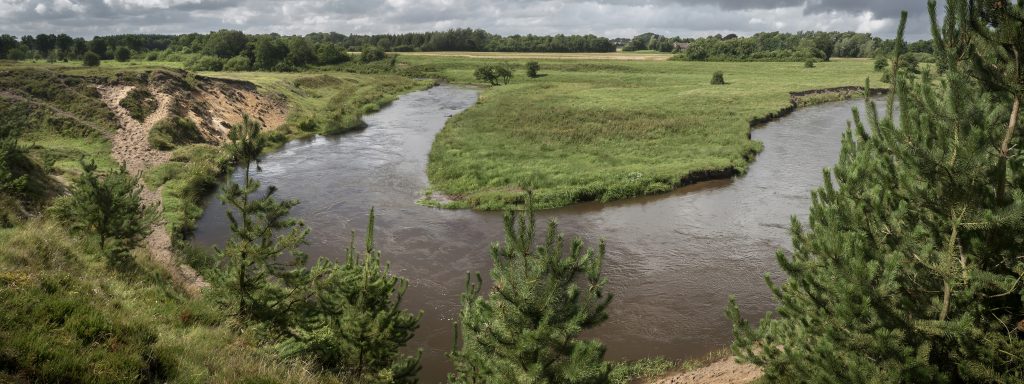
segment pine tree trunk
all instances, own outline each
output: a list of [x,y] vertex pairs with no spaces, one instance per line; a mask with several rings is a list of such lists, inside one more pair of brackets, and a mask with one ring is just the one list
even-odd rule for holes
[[1014,100],[1008,125],[1000,147],[1000,157],[998,167],[999,178],[997,190],[997,201],[1001,203],[1005,201],[1005,197],[1007,165],[1009,155],[1010,143],[1014,135],[1019,115],[1020,105],[1020,96],[1014,96]]

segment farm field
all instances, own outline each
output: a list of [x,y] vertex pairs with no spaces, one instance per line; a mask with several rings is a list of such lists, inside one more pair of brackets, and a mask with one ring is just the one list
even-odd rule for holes
[[[532,53],[515,60],[470,58],[460,55],[402,55],[399,60],[403,63],[435,69],[455,83],[474,83],[473,71],[482,65],[507,63],[517,70],[509,85],[490,87],[483,92],[477,105],[450,120],[433,144],[428,167],[431,187],[423,203],[452,208],[499,209],[524,202],[525,188],[532,188],[536,205],[547,209],[590,200],[608,201],[665,192],[681,185],[684,178],[708,173],[743,172],[761,146],[748,138],[751,119],[766,117],[791,105],[790,92],[863,85],[868,78],[878,85],[879,73],[873,72],[869,60],[839,60],[819,63],[813,68],[805,68],[803,63],[570,60],[534,60]],[[524,68],[527,61],[539,61],[541,69],[539,78],[526,78]],[[723,71],[726,85],[710,85],[710,79],[715,71]]]

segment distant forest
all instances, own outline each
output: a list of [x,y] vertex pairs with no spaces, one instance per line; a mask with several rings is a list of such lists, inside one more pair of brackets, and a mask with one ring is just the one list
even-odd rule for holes
[[[276,34],[254,35],[232,30],[222,30],[205,34],[163,35],[137,34],[98,36],[90,40],[72,37],[66,34],[43,34],[18,37],[7,34],[0,35],[0,57],[12,60],[33,60],[64,61],[88,59],[90,51],[101,59],[116,59],[120,61],[135,59],[177,61],[194,70],[248,70],[289,71],[312,65],[329,65],[342,63],[352,59],[347,52],[362,51],[361,60],[371,61],[385,58],[384,52],[446,51],[525,52],[554,52],[563,53],[633,51],[676,52],[676,59],[700,61],[777,61],[828,60],[833,57],[877,57],[891,51],[895,42],[863,33],[839,32],[759,33],[749,37],[715,35],[696,39],[664,36],[651,33],[642,34],[629,39],[611,39],[590,35],[561,35],[547,36],[525,35],[500,36],[478,29],[454,29],[449,31],[374,35],[347,35],[336,33],[313,33],[303,36],[284,36]],[[927,40],[906,45],[908,52],[931,54],[931,43]]]

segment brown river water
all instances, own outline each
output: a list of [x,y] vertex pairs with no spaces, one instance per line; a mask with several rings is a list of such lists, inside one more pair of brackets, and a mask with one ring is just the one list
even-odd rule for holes
[[[822,184],[822,169],[833,165],[838,157],[841,136],[854,106],[863,106],[862,100],[807,107],[754,130],[751,136],[765,145],[747,174],[730,180],[710,181],[683,188],[671,193],[604,204],[587,203],[540,213],[539,220],[555,217],[566,235],[580,235],[592,245],[601,237],[608,243],[604,271],[609,283],[605,290],[614,294],[609,321],[587,334],[600,339],[608,347],[607,358],[617,360],[661,355],[673,359],[694,358],[728,345],[732,327],[723,314],[729,295],[735,295],[745,315],[754,321],[773,309],[771,295],[763,280],[764,273],[782,277],[774,256],[777,249],[790,247],[788,229],[791,215],[806,220],[811,190]],[[452,323],[456,318],[467,271],[486,273],[490,267],[489,244],[503,239],[501,213],[434,209],[414,204],[427,186],[426,161],[435,134],[441,130],[447,118],[473,105],[478,95],[475,90],[447,85],[405,95],[378,113],[365,116],[368,128],[354,133],[296,141],[265,157],[257,179],[280,188],[278,196],[302,201],[291,213],[312,228],[307,251],[313,257],[341,258],[353,230],[362,239],[370,207],[376,207],[376,242],[392,272],[410,280],[403,306],[425,314],[410,347],[423,349],[421,382],[442,382],[450,367],[444,354],[452,348]],[[202,246],[222,245],[229,234],[224,205],[211,195],[193,241]]]

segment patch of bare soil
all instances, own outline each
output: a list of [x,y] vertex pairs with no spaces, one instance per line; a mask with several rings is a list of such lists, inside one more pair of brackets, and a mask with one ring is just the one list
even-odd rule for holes
[[736,362],[734,358],[730,356],[715,362],[705,367],[683,373],[671,374],[647,381],[646,384],[744,384],[753,382],[762,376],[762,372],[757,366],[750,364],[741,364]]
[[[97,86],[103,102],[114,112],[119,128],[112,138],[112,155],[115,160],[124,164],[130,172],[137,174],[171,160],[171,152],[153,149],[148,142],[149,132],[157,122],[172,116],[186,117],[194,121],[206,140],[212,144],[220,144],[225,142],[230,125],[243,121],[243,115],[249,115],[271,130],[283,124],[287,115],[286,103],[281,99],[260,95],[251,83],[227,81],[197,77],[186,79],[182,74],[158,71],[151,74],[146,85],[128,84],[114,84]],[[152,232],[146,240],[147,248],[154,262],[167,271],[175,282],[189,294],[196,295],[208,285],[194,269],[178,260],[173,251],[171,237],[166,229],[165,222],[161,219],[152,227]],[[158,109],[141,122],[132,118],[127,110],[120,106],[120,102],[137,86],[147,86],[158,102]],[[145,186],[141,197],[146,204],[162,209],[161,192]]]

